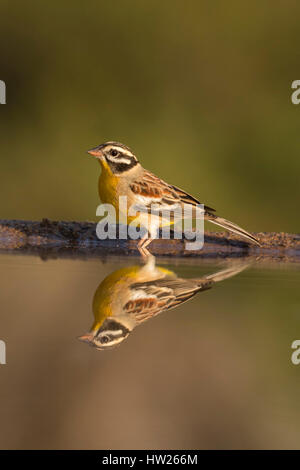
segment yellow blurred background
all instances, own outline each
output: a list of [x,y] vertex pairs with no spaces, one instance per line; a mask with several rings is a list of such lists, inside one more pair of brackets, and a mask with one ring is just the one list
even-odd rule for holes
[[1,0],[0,56],[0,79],[7,83],[7,105],[0,105],[1,199],[1,218],[39,219],[45,217],[56,219],[96,220],[98,164],[87,157],[86,150],[107,140],[118,140],[132,147],[146,168],[199,197],[201,201],[217,208],[219,213],[252,231],[299,231],[298,213],[299,193],[299,129],[300,107],[291,103],[291,82],[300,78],[299,62],[300,4],[291,0],[272,3],[263,1],[247,2],[149,1],[128,0],[109,2],[100,1],[46,2]]

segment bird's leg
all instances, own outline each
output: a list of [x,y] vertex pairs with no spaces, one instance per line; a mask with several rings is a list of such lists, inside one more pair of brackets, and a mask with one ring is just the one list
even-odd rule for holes
[[148,235],[147,231],[143,236],[138,243],[138,245],[137,246],[139,251],[143,258],[145,258],[144,249],[143,251],[143,246],[146,240],[147,240]]
[[138,244],[138,249],[140,252],[144,260],[147,261],[148,258],[152,256],[150,252],[148,251],[146,247],[151,243],[153,239],[152,238],[148,238],[148,233],[146,233],[140,240]]
[[143,247],[142,245],[144,259],[147,261],[148,259],[153,257],[153,256],[146,247],[151,243],[153,239],[151,238],[148,239],[144,242]]
[[143,260],[146,264],[148,260],[148,259],[153,256],[151,254],[146,248],[142,248],[141,255],[142,253]]
[[143,244],[143,250],[144,248],[147,252],[149,250],[146,250],[146,247],[153,241],[153,238],[149,238],[145,239],[145,240]]

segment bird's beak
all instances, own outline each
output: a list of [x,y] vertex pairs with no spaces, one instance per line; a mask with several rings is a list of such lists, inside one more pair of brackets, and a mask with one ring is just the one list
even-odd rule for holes
[[92,342],[94,337],[93,333],[89,332],[83,335],[78,337],[77,339],[84,342],[90,343]]
[[103,153],[102,150],[97,147],[87,151],[87,153],[99,159],[102,157],[103,157]]

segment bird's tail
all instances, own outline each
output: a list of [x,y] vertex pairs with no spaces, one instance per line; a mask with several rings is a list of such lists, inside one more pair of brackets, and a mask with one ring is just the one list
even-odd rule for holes
[[243,262],[245,263],[240,263],[234,264],[230,267],[217,272],[212,274],[205,277],[206,280],[214,282],[219,282],[230,278],[236,275],[244,270],[248,267],[250,263],[248,262]]
[[251,240],[251,241],[259,246],[261,246],[259,242],[256,238],[246,231],[237,225],[223,218],[217,216],[213,214],[206,212],[205,215],[205,219],[213,223],[239,235],[247,239]]

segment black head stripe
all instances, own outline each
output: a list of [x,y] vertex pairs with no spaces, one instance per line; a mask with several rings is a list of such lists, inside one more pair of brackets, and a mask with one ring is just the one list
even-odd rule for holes
[[113,331],[117,331],[121,330],[122,332],[122,336],[126,336],[127,335],[130,333],[130,330],[124,325],[118,321],[107,318],[97,333],[97,337],[101,332]]
[[99,147],[103,149],[104,148],[109,146],[113,146],[116,147],[121,148],[128,151],[128,152],[133,153],[131,149],[127,146],[119,142],[113,141],[109,141],[102,144]]
[[127,155],[123,157],[129,162],[127,163],[126,164],[123,160],[122,162],[122,156],[120,162],[116,161],[119,159],[111,160],[107,156],[106,160],[110,167],[112,172],[115,174],[120,174],[129,170],[134,167],[138,164],[138,162],[135,158]]

